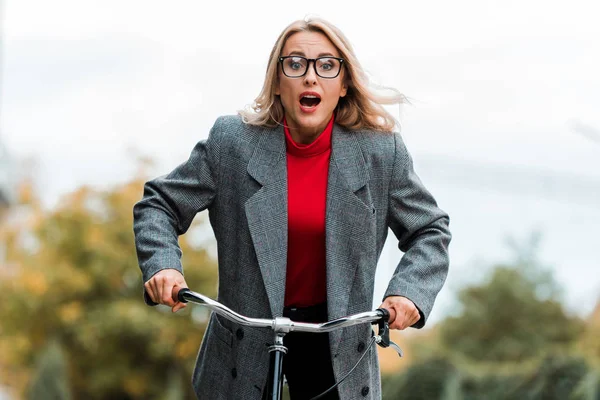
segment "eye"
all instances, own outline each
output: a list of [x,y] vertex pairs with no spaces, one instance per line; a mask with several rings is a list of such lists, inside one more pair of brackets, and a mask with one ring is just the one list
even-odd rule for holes
[[318,67],[320,71],[324,72],[328,72],[332,71],[336,69],[338,65],[337,60],[330,58],[321,58],[318,63]]
[[293,71],[300,71],[305,68],[305,60],[299,57],[293,57],[287,59],[287,68]]

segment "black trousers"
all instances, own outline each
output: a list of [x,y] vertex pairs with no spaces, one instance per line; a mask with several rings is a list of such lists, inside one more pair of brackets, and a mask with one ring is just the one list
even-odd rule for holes
[[[329,344],[329,333],[307,333],[291,332],[284,337],[284,345],[288,348],[288,352],[284,358],[283,368],[288,384],[291,400],[307,400],[323,392],[335,384],[335,379],[332,366]],[[294,321],[303,322],[313,322],[317,323],[327,321],[327,307],[326,303],[304,308],[297,308],[285,307],[283,315]],[[336,388],[321,399],[338,400],[339,396]]]

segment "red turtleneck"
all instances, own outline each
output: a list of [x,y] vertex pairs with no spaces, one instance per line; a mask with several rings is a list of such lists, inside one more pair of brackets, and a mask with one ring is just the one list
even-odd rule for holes
[[288,191],[288,243],[285,306],[304,307],[326,302],[325,220],[327,184],[333,123],[333,116],[324,131],[311,143],[307,145],[295,143],[291,136],[284,118],[284,129],[286,138]]

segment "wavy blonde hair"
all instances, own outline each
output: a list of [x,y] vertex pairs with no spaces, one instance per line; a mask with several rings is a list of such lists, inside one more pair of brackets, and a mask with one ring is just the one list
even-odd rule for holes
[[[318,32],[323,34],[331,41],[345,61],[344,66],[345,70],[344,77],[348,89],[345,97],[341,97],[336,108],[336,123],[350,130],[369,129],[391,132],[399,122],[381,105],[388,104],[400,104],[408,102],[406,97],[396,89],[371,84],[367,75],[361,66],[348,40],[340,30],[329,22],[319,18],[309,18],[292,22],[279,36],[270,54],[263,88],[253,104],[238,112],[245,123],[259,126],[274,127],[280,124],[284,116],[284,109],[279,96],[274,93],[279,83],[278,66],[278,58],[288,38],[298,32]],[[391,94],[383,95],[374,90],[387,90]]]

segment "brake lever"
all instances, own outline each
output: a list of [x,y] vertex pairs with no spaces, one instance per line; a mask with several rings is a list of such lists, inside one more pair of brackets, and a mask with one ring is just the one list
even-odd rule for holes
[[390,340],[389,348],[390,347],[392,348],[398,353],[399,357],[403,357],[404,355],[403,350],[394,342]]
[[376,343],[382,347],[385,348],[389,347],[390,343],[389,330],[389,325],[387,319],[381,319],[378,323],[378,336],[380,340]]
[[378,335],[375,335],[375,340],[378,345],[383,348],[391,347],[398,353],[399,357],[403,357],[403,352],[401,348],[397,344],[390,340],[390,334],[389,325],[387,321],[382,319],[378,323]]

